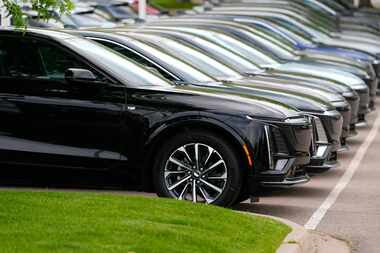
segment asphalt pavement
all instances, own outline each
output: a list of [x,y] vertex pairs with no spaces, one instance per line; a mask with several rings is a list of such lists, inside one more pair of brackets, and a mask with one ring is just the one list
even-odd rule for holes
[[368,124],[359,128],[358,135],[349,140],[350,150],[339,154],[339,165],[327,172],[313,177],[311,183],[286,189],[266,192],[258,204],[252,204],[245,202],[237,206],[238,209],[257,213],[278,216],[292,221],[318,231],[327,233],[336,237],[350,241],[354,252],[363,253],[380,253],[380,103],[377,103],[377,110],[371,113],[367,119]]

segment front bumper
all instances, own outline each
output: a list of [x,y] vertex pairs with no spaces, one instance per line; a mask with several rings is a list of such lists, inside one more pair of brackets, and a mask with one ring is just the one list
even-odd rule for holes
[[314,119],[314,123],[315,131],[317,135],[316,140],[317,145],[324,145],[328,144],[330,147],[330,151],[334,152],[339,150],[341,146],[341,140],[344,127],[349,128],[350,110],[349,105],[345,103],[342,107],[338,108],[341,110],[328,111],[323,114],[315,114],[316,118]]
[[289,159],[284,170],[287,173],[276,171],[267,171],[262,173],[260,177],[260,182],[261,186],[266,187],[287,187],[299,184],[307,183],[310,179],[305,169],[301,167],[294,166],[294,157],[293,159]]
[[372,65],[376,74],[377,80],[378,80],[377,87],[378,91],[380,88],[380,62],[376,61],[377,62],[372,64]]
[[305,167],[307,172],[314,173],[318,173],[329,169],[333,166],[327,164],[333,156],[332,154],[336,153],[340,148],[341,146],[340,142],[342,130],[343,118],[341,114],[335,110],[333,111],[328,111],[323,114],[314,117],[313,121],[314,132],[314,136],[310,150],[312,157],[310,163]]
[[310,180],[305,169],[305,165],[309,164],[311,159],[310,154],[310,147],[312,142],[313,128],[311,121],[307,124],[301,125],[293,125],[280,126],[266,125],[265,128],[265,152],[267,159],[265,168],[262,168],[259,175],[259,179],[260,185],[268,187],[269,186],[275,187],[284,186],[289,186],[297,184],[305,183]]
[[[340,138],[340,145],[341,145],[346,142],[345,141],[351,134],[351,125],[355,126],[355,124],[358,120],[357,111],[358,111],[359,103],[359,97],[356,95],[352,97],[346,97],[346,101],[338,102],[334,102],[333,104],[338,112],[341,114],[343,120],[342,121],[341,133]],[[336,151],[335,149],[332,151]]]
[[368,107],[370,110],[374,110],[375,108],[375,103],[377,91],[378,79],[376,78],[372,79],[366,79],[365,82],[367,85],[369,89],[369,98]]
[[362,122],[365,121],[365,116],[370,112],[369,108],[370,98],[369,94],[369,90],[368,88],[366,89],[357,89],[355,90],[359,96],[359,103],[358,118],[358,122]]
[[310,174],[322,173],[332,168],[336,165],[336,151],[332,151],[332,149],[331,145],[327,144],[319,144],[317,150],[314,154],[311,160],[310,164],[305,167],[306,171]]

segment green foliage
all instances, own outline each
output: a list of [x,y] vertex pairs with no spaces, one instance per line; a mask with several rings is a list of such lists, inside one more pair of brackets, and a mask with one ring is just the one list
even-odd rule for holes
[[24,192],[0,191],[0,252],[56,253],[85,252],[101,252],[114,253],[118,252],[155,253],[198,253],[207,252],[230,253],[274,253],[290,230],[286,225],[270,219],[237,213],[231,210],[214,206],[167,199],[139,197],[90,193]]
[[3,0],[4,6],[12,17],[13,25],[17,27],[26,27],[25,18],[24,12],[21,7],[26,4],[31,7],[31,10],[36,11],[40,19],[47,20],[55,17],[53,11],[59,12],[57,13],[62,14],[67,13],[72,10],[74,6],[71,0],[12,0]]
[[149,3],[153,6],[162,9],[170,10],[173,9],[190,9],[195,6],[190,1],[182,0],[184,1],[172,0],[151,0]]

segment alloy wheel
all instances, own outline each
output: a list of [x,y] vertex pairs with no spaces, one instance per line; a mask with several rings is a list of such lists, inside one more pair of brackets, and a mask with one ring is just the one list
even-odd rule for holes
[[181,200],[187,200],[195,202],[201,202],[209,204],[214,202],[224,191],[227,181],[227,169],[225,161],[219,153],[213,148],[208,145],[200,143],[191,143],[177,148],[170,156],[166,163],[164,173],[166,188],[172,197]]

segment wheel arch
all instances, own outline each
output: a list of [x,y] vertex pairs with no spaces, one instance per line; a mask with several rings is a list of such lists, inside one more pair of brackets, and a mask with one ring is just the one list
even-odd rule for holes
[[224,137],[230,145],[232,145],[240,161],[242,161],[242,169],[246,170],[249,166],[243,147],[247,142],[233,129],[220,121],[208,118],[202,118],[200,119],[188,119],[177,121],[172,124],[162,126],[152,133],[145,146],[146,153],[145,162],[143,168],[142,175],[151,175],[148,177],[142,177],[144,190],[152,190],[153,185],[152,180],[153,170],[155,158],[158,154],[157,150],[161,143],[167,138],[176,134],[185,132],[190,133],[190,131],[195,129],[198,130],[207,131]]

